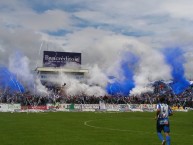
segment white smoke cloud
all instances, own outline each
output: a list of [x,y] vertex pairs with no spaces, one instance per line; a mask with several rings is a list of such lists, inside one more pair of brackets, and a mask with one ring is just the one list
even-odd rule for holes
[[[105,93],[105,86],[108,82],[108,76],[114,76],[122,80],[122,71],[120,65],[122,58],[122,54],[126,51],[131,52],[140,58],[134,73],[134,79],[136,86],[131,92],[142,92],[142,90],[150,90],[145,87],[149,82],[161,79],[166,80],[171,79],[171,70],[165,62],[163,56],[159,51],[160,48],[179,46],[186,50],[187,53],[193,51],[192,34],[193,30],[191,26],[192,22],[191,14],[193,13],[191,6],[192,1],[183,2],[179,0],[171,0],[170,2],[149,0],[148,2],[142,2],[138,0],[133,1],[127,0],[120,2],[116,0],[98,1],[93,6],[93,1],[82,0],[64,1],[53,1],[45,2],[39,1],[35,3],[28,1],[23,2],[2,0],[0,3],[2,6],[0,13],[0,63],[5,64],[13,72],[25,82],[29,82],[34,79],[32,71],[38,66],[42,65],[43,50],[58,51],[78,52],[82,53],[82,66],[89,69],[88,85],[73,78],[70,79],[63,77],[70,85],[68,89],[68,94],[77,94],[81,92],[100,95]],[[192,68],[193,61],[191,56],[187,54],[186,59],[187,61],[185,65],[186,75],[192,78],[193,69]],[[11,55],[17,50],[25,55],[20,58],[15,58]],[[36,5],[48,7],[48,9],[40,11],[33,9]],[[70,11],[65,11],[66,6],[73,5],[74,9]],[[62,84],[64,80],[57,80]],[[79,6],[84,2],[84,7]],[[69,63],[68,67],[73,66]],[[189,10],[184,12],[184,9]]]
[[42,84],[39,77],[37,77],[35,78],[34,87],[34,92],[31,93],[37,94],[42,96],[43,94],[45,96],[50,94],[52,92],[49,92],[47,88],[44,86]]
[[[85,29],[69,35],[67,39],[68,43],[64,49],[68,51],[69,50],[76,52],[82,52],[83,58],[83,62],[88,64],[82,66],[89,69],[90,76],[88,78],[88,84],[93,86],[98,86],[102,87],[103,91],[105,91],[105,87],[109,81],[108,76],[114,76],[119,80],[123,80],[124,78],[122,74],[121,63],[123,59],[128,59],[123,57],[124,52],[130,52],[134,54],[139,58],[139,62],[136,67],[136,70],[134,70],[134,79],[136,87],[132,91],[131,93],[139,92],[143,92],[152,90],[153,89],[146,86],[153,81],[160,80],[167,80],[171,78],[170,73],[170,69],[166,63],[165,64],[164,58],[161,52],[155,50],[148,45],[139,41],[134,38],[122,35],[117,35],[111,32],[111,33],[105,31],[89,28],[90,29]],[[72,82],[71,88],[67,91],[71,92],[75,92],[73,88],[77,88],[78,81],[74,85]],[[82,36],[79,40],[77,36]],[[82,90],[87,90],[84,86]],[[78,90],[75,94],[82,91]],[[90,43],[86,43],[87,40]],[[79,47],[81,43],[81,48]]]
[[[73,96],[84,95],[93,96],[97,97],[104,96],[106,93],[103,87],[95,84],[93,86],[88,84],[83,80],[82,81],[77,79],[73,76],[61,73],[59,75],[55,76],[51,76],[47,79],[53,84],[55,84],[59,86],[60,87],[65,83],[66,85],[64,87],[67,96]],[[90,78],[92,79],[91,77],[95,77],[94,76],[90,76]]]
[[107,74],[106,74],[103,72],[102,71],[98,66],[99,65],[94,65],[94,66],[89,68],[89,74],[87,82],[88,84],[93,85],[99,86],[105,89],[106,85],[107,87],[108,79]]
[[[146,89],[147,91],[151,90],[146,86],[151,82],[156,80],[161,79],[165,80],[170,78],[170,70],[166,63],[165,65],[164,59],[161,53],[152,49],[152,48],[145,44],[131,37],[127,37],[122,35],[117,35],[105,31],[94,29],[86,29],[75,33],[68,36],[68,43],[67,47],[76,52],[82,52],[83,56],[84,63],[88,64],[81,66],[89,68],[89,74],[87,84],[83,83],[78,80],[74,78],[61,76],[56,83],[61,85],[67,81],[69,85],[66,86],[67,94],[74,95],[85,93],[85,94],[94,95],[98,96],[106,94],[105,88],[109,81],[108,76],[114,76],[120,80],[124,79],[122,73],[121,66],[120,68],[122,59],[125,59],[122,54],[125,52],[129,52],[133,53],[140,58],[137,68],[134,73],[134,79],[136,87],[132,91],[132,93],[136,92],[140,92],[143,87],[143,93]],[[31,80],[28,82],[33,82],[33,76],[30,71],[29,65],[30,61],[27,57],[15,57],[11,56],[10,63],[10,70],[19,76],[24,80]],[[69,64],[67,64],[66,68],[79,68],[80,66]],[[77,39],[76,35],[82,35],[81,39],[75,46],[76,39]],[[83,42],[89,39],[94,42],[88,44]],[[79,46],[82,43],[82,51]],[[87,33],[91,31],[93,33]]]
[[187,51],[185,55],[185,59],[189,61],[186,61],[185,66],[184,64],[185,70],[185,75],[187,79],[192,80],[193,80],[193,72],[192,74],[193,70],[193,66],[192,68],[193,64],[193,55],[192,51]]
[[38,77],[35,73],[36,72],[32,72],[29,66],[30,61],[28,57],[23,55],[19,53],[13,54],[11,54],[9,58],[9,70],[14,74],[15,74],[17,79],[19,80],[26,90],[30,90],[31,92],[32,93],[44,95],[48,95],[49,93],[45,87],[46,86],[43,86]]
[[9,69],[12,73],[16,74],[17,78],[18,78],[29,87],[31,85],[29,84],[33,82],[33,76],[31,72],[30,71],[29,65],[30,61],[28,58],[29,57],[23,56],[22,55],[22,54],[17,53],[15,54],[10,55],[9,60]]

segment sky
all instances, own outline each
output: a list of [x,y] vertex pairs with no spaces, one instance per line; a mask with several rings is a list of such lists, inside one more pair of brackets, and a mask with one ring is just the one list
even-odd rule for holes
[[121,79],[120,75],[121,67],[120,63],[126,51],[138,56],[140,61],[137,65],[137,69],[134,73],[134,81],[137,86],[142,86],[150,80],[163,79],[167,80],[172,78],[171,73],[172,67],[164,60],[163,49],[179,48],[183,50],[183,56],[185,59],[183,65],[186,78],[193,78],[193,40],[193,11],[192,7],[193,2],[189,0],[184,1],[180,0],[118,0],[42,0],[0,0],[0,64],[9,67],[13,68],[13,62],[16,62],[15,55],[19,52],[29,65],[29,69],[33,70],[37,67],[42,66],[42,58],[44,50],[55,51],[78,52],[82,53],[82,67],[92,70],[98,68],[98,72],[102,72],[106,74],[115,76]]

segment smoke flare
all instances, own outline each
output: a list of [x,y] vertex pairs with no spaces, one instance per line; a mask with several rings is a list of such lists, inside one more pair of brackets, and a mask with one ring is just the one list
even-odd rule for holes
[[185,59],[183,55],[185,53],[181,50],[183,49],[177,48],[168,48],[163,51],[163,52],[165,56],[166,61],[170,66],[172,70],[172,72],[173,82],[170,84],[172,89],[175,94],[179,94],[183,92],[190,84],[186,79],[184,75],[185,72],[184,67]]
[[123,77],[122,78],[118,78],[111,77],[111,79],[113,78],[114,80],[113,82],[108,84],[106,88],[106,90],[109,94],[114,95],[118,94],[125,95],[129,95],[131,90],[135,87],[135,83],[133,78],[134,74],[134,71],[136,66],[138,62],[138,57],[135,55],[131,53],[125,53],[124,57],[123,55],[123,60],[121,62],[121,68]]
[[1,86],[0,84],[1,89],[6,90],[4,89],[9,90],[10,93],[17,92],[23,93],[24,92],[24,88],[22,84],[18,82],[18,81],[15,75],[10,72],[6,67],[2,66],[0,66],[0,82]]

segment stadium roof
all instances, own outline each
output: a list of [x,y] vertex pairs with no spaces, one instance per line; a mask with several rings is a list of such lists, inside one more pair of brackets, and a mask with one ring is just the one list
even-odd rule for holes
[[38,67],[34,70],[40,72],[57,72],[72,73],[88,73],[89,72],[88,69],[76,69],[68,68],[54,67]]

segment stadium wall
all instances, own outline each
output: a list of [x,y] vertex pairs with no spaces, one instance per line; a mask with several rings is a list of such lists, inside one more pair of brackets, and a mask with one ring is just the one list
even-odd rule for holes
[[[44,111],[88,111],[92,112],[97,111],[105,111],[124,112],[131,111],[135,112],[137,111],[144,112],[152,112],[156,110],[156,104],[100,104],[64,104],[57,103],[55,104],[49,104],[42,106],[22,106],[19,104],[2,104],[4,103],[0,104],[0,112],[26,112],[28,111],[33,112]],[[181,111],[186,112],[189,110],[193,110],[192,108],[187,108],[183,109],[182,107],[180,108],[173,108],[175,107],[171,108],[175,111]]]

